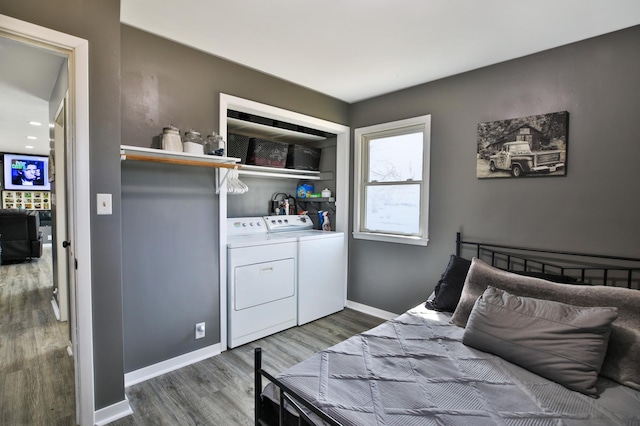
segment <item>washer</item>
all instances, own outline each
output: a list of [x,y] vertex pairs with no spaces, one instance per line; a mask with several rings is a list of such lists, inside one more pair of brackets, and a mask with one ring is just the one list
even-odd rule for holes
[[288,236],[281,235],[275,236],[269,235],[263,217],[248,217],[246,218],[231,218],[227,219],[228,289],[228,316],[227,321],[228,347],[233,348],[294,326],[297,322],[297,239],[294,235]]
[[298,243],[297,254],[298,258],[297,275],[298,282],[297,317],[297,324],[301,325],[331,314],[344,309],[346,297],[346,259],[344,247],[344,233],[313,230],[313,223],[307,215],[286,216],[265,216],[264,219],[270,235],[279,235],[283,237],[296,236]]

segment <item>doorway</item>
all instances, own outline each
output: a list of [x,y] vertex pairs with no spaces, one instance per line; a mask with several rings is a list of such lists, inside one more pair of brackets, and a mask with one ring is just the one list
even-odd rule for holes
[[[64,247],[73,266],[68,278],[72,302],[70,327],[74,362],[76,405],[76,421],[82,425],[93,425],[95,416],[94,401],[92,332],[91,299],[91,276],[89,158],[88,71],[88,42],[82,39],[2,15],[0,15],[0,38],[36,47],[52,54],[65,56],[68,61],[68,85],[69,89],[67,118],[69,117],[66,148],[67,155],[71,160],[67,165],[66,169],[71,185],[66,191],[68,196],[64,206],[64,214],[69,216],[68,226],[71,236]],[[64,152],[60,153],[56,151],[56,156],[65,156]],[[75,286],[76,281],[82,285]]]

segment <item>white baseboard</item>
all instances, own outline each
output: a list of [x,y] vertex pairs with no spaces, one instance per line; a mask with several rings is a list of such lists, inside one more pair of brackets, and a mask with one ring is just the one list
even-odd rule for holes
[[397,314],[386,311],[366,305],[351,301],[347,300],[346,307],[373,316],[387,320],[395,318],[399,315]]
[[57,320],[60,321],[60,311],[56,300],[54,299],[56,298],[52,298],[51,301],[52,306]]
[[139,369],[125,374],[125,388],[175,370],[211,357],[221,353],[221,348],[219,343],[198,350]]
[[134,413],[131,408],[128,399],[126,395],[124,400],[112,405],[103,408],[94,412],[94,421],[95,426],[101,426],[106,425],[119,419]]

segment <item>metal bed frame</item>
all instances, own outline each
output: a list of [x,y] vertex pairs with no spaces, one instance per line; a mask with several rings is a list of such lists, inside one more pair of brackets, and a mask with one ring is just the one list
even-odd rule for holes
[[[640,290],[640,258],[623,257],[543,249],[527,248],[462,240],[460,231],[456,236],[456,255],[471,254],[491,265],[504,270],[546,273],[569,276],[579,280],[579,284],[614,286]],[[330,426],[343,426],[339,422],[299,396],[292,390],[262,368],[262,348],[256,348],[254,354],[254,386],[255,426],[267,426],[274,424],[264,419],[265,411],[261,395],[263,377],[278,387],[280,403],[278,406],[277,425],[284,425],[289,407],[299,415],[296,421],[298,426],[315,424],[305,412],[305,408]]]
[[[528,271],[544,273],[550,273],[572,277],[582,283],[591,285],[622,286],[632,289],[640,289],[640,258],[635,258],[543,249],[527,248],[496,244],[467,241],[461,240],[461,235],[459,231],[456,236],[456,255],[461,256],[465,248],[475,251],[474,256],[497,268],[512,271]],[[610,262],[614,264],[606,264],[602,262]],[[554,255],[550,259],[549,255]]]

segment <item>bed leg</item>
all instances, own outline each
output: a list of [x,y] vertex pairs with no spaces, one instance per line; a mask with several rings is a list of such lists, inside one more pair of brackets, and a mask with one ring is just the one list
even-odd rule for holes
[[260,394],[262,390],[262,376],[260,371],[262,367],[261,366],[261,359],[262,353],[261,348],[255,348],[254,353],[254,399],[255,421],[255,426],[260,426],[260,420],[262,417],[262,403]]

